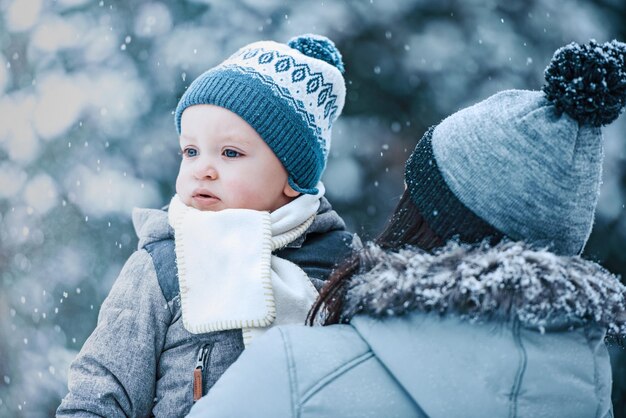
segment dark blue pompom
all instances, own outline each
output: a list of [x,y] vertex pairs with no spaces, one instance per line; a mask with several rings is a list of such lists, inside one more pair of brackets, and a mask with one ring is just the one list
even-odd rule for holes
[[333,42],[324,36],[312,34],[305,35],[301,35],[291,39],[288,43],[290,47],[295,49],[310,57],[322,60],[334,66],[343,74],[344,72],[344,67],[341,55]]
[[547,84],[542,88],[546,96],[555,106],[558,112],[565,112],[580,123],[595,126],[607,125],[617,118],[626,104],[626,73],[625,69],[626,49],[626,44],[615,41],[599,44],[592,40],[589,44],[582,45],[571,43],[557,50],[545,72],[545,77]]

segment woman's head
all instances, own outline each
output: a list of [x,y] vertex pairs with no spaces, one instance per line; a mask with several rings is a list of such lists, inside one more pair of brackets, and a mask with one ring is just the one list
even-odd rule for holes
[[489,236],[498,239],[504,236],[550,247],[557,253],[565,255],[580,254],[590,234],[600,186],[603,154],[600,127],[616,119],[626,103],[625,44],[614,41],[600,45],[593,42],[583,46],[573,43],[557,50],[545,73],[547,83],[541,91],[512,90],[500,92],[481,102],[451,115],[425,134],[406,164],[405,179],[412,202],[435,233],[444,240],[457,236],[461,242],[477,242]]
[[[541,91],[510,90],[501,92],[475,105],[459,111],[427,131],[406,163],[405,170],[406,189],[385,230],[376,241],[381,247],[394,250],[408,244],[428,251],[455,237],[461,242],[473,243],[489,239],[495,243],[504,237],[550,247],[557,254],[572,255],[581,253],[591,231],[600,185],[603,153],[601,127],[615,120],[626,105],[626,44],[614,41],[599,45],[592,41],[587,45],[570,44],[556,51],[545,73],[547,83]],[[309,324],[325,309],[325,324],[340,322],[343,295],[350,277],[368,267],[367,253],[355,255],[332,275],[309,315]]]

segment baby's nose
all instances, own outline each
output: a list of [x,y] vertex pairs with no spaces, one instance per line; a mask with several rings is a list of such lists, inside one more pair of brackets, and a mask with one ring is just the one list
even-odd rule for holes
[[218,178],[218,172],[212,164],[206,162],[204,163],[199,163],[195,171],[195,176],[199,179],[211,179],[213,180]]

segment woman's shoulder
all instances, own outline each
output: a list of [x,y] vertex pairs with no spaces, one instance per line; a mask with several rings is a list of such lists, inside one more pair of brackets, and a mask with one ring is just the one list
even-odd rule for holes
[[324,327],[287,326],[275,327],[253,341],[250,345],[220,379],[205,398],[198,402],[191,411],[189,417],[234,416],[298,416],[298,412],[310,397],[324,388],[329,381],[338,373],[345,372],[357,360],[369,351],[369,347],[349,324]]
[[285,354],[285,359],[290,368],[296,370],[299,379],[306,379],[312,382],[317,381],[327,374],[371,352],[369,345],[363,340],[358,332],[350,325],[335,325],[320,327],[312,327],[292,325],[278,327],[268,332],[266,336],[259,340],[258,356],[264,356],[263,351],[277,349],[276,344],[278,343]]

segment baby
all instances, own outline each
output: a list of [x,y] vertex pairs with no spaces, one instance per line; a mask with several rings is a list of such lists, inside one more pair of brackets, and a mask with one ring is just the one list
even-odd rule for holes
[[326,165],[333,123],[344,108],[345,90],[341,57],[331,40],[317,35],[302,35],[285,44],[268,41],[252,43],[197,78],[180,99],[175,114],[182,158],[174,195],[167,210],[135,209],[133,217],[140,248],[130,257],[101,308],[97,326],[70,367],[68,392],[57,411],[57,416],[184,416],[257,336],[277,324],[303,324],[317,292],[336,263],[351,253],[353,237],[324,197],[324,185],[319,181]]

